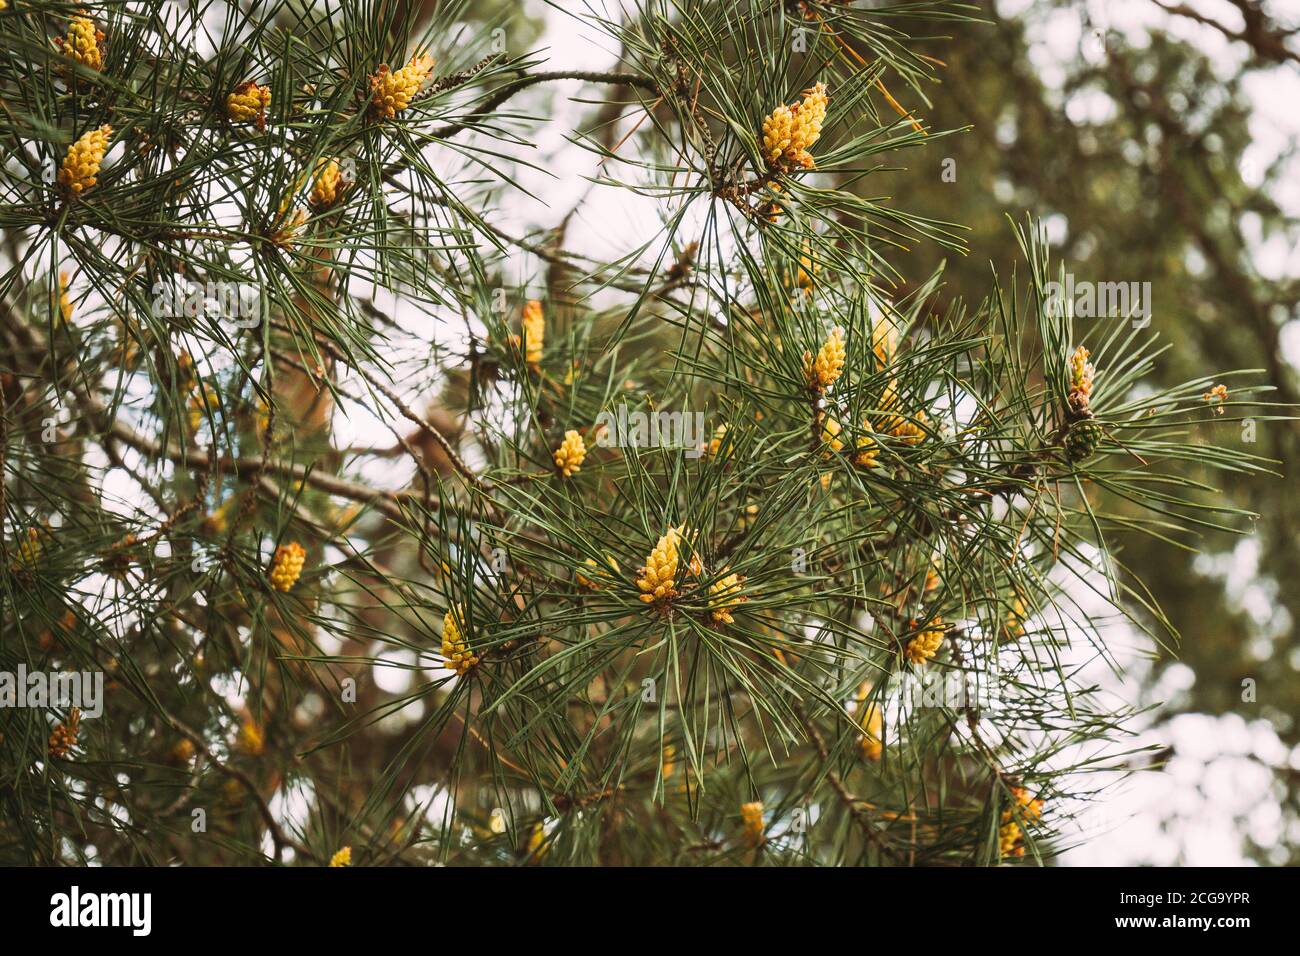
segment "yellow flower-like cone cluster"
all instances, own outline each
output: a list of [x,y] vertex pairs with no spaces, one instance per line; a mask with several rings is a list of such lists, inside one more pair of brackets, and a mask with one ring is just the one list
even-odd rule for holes
[[64,54],[84,66],[98,71],[102,69],[104,60],[104,33],[96,27],[93,20],[83,15],[70,18],[66,38],[57,38],[56,43]]
[[479,663],[480,658],[473,654],[465,635],[457,622],[457,617],[453,608],[444,615],[441,652],[446,661],[446,667],[462,677],[471,669]]
[[929,421],[924,412],[918,410],[910,420],[894,410],[898,407],[898,399],[896,383],[892,380],[885,389],[880,402],[880,407],[888,412],[881,421],[881,429],[883,433],[911,445],[919,444],[927,437],[924,427]]
[[80,711],[74,706],[70,711],[68,721],[57,725],[52,732],[48,742],[48,751],[50,756],[56,758],[65,758],[77,744],[79,728]]
[[270,105],[272,96],[270,88],[250,80],[242,83],[226,97],[226,113],[233,122],[254,122],[258,129],[264,129],[266,112]]
[[86,132],[69,148],[58,174],[57,181],[64,190],[77,197],[97,184],[97,177],[113,131],[110,125],[105,124],[97,129]]
[[[709,442],[707,450],[707,455],[710,460],[716,459],[722,450],[726,436],[728,427],[725,423],[718,426]],[[731,451],[729,446],[723,460],[730,457]]]
[[567,430],[561,443],[554,453],[553,457],[555,465],[565,477],[570,477],[579,471],[587,453],[587,449],[584,440],[576,430]]
[[1079,345],[1069,359],[1070,385],[1068,400],[1072,408],[1079,413],[1088,412],[1095,374],[1095,369],[1092,363],[1088,361],[1090,353],[1086,347]]
[[525,853],[530,863],[536,863],[544,856],[549,848],[549,843],[546,838],[546,833],[543,824],[539,822],[532,826],[525,849]]
[[733,572],[724,575],[709,586],[709,613],[713,624],[733,624],[734,620],[732,612],[749,598],[739,594],[746,578]]
[[832,331],[814,358],[806,351],[804,355],[805,370],[810,386],[819,391],[829,387],[841,376],[845,362],[844,330],[836,326]]
[[352,852],[350,846],[344,846],[332,855],[329,862],[329,867],[334,868],[349,867],[352,863]]
[[944,639],[943,621],[939,618],[934,618],[906,645],[905,654],[912,663],[918,666],[923,665],[936,655]]
[[210,415],[219,413],[221,408],[220,400],[215,390],[211,388],[205,388],[191,393],[188,403],[188,422],[191,432],[197,432]]
[[675,771],[675,763],[676,749],[671,743],[664,746],[662,753],[662,779],[666,781],[674,775]]
[[816,164],[809,150],[819,139],[826,114],[828,102],[825,84],[820,82],[805,92],[801,102],[793,105],[780,105],[764,119],[762,126],[764,157],[770,166],[785,169],[796,167],[811,169]]
[[1005,618],[1004,632],[1007,639],[1014,641],[1025,635],[1024,623],[1027,615],[1025,605],[1020,596],[1016,595],[1012,598],[1011,607],[1008,611]]
[[193,758],[195,750],[193,743],[187,738],[181,738],[173,747],[169,753],[170,758],[177,763],[185,763]]
[[387,64],[382,65],[370,79],[371,91],[371,111],[373,116],[391,119],[408,107],[412,99],[431,75],[434,62],[432,57],[422,52],[413,56],[403,68],[393,72]]
[[1228,388],[1222,384],[1217,384],[1203,394],[1202,398],[1208,404],[1214,406],[1214,411],[1220,415],[1224,414],[1224,410],[1223,405],[1227,398],[1229,393]]
[[754,848],[762,845],[766,841],[763,814],[763,804],[759,801],[752,801],[741,805],[740,810],[742,822],[742,841],[746,846]]
[[925,438],[927,434],[922,426],[926,424],[928,420],[923,410],[915,413],[915,421],[896,416],[893,420],[889,433],[894,437],[910,445],[920,444]]
[[522,322],[523,344],[526,361],[531,365],[536,366],[540,364],[543,352],[545,333],[545,320],[540,301],[536,300],[529,300],[523,309]]
[[844,445],[843,440],[838,437],[842,431],[842,427],[836,419],[828,415],[823,418],[821,433],[821,439],[833,454],[841,451]]
[[240,749],[253,756],[260,756],[264,751],[265,741],[262,729],[252,717],[248,717],[242,723],[238,735],[237,743]]
[[10,564],[10,571],[16,573],[26,573],[34,569],[41,555],[43,547],[38,529],[34,528],[28,528],[24,536],[20,537],[16,553]]
[[287,592],[296,584],[304,565],[306,553],[304,548],[295,541],[277,547],[269,574],[269,580],[272,587],[282,592]]
[[676,595],[675,582],[679,560],[679,546],[683,529],[670,527],[666,533],[660,537],[656,545],[647,558],[643,567],[639,569],[636,584],[641,591],[640,600],[647,603],[669,599]]
[[805,241],[801,249],[801,254],[796,279],[797,285],[804,290],[806,294],[812,295],[815,288],[817,276],[821,268],[820,264],[812,257],[809,243]]
[[1004,857],[1011,856],[1023,856],[1024,850],[1020,844],[1021,830],[1017,822],[1011,821],[1000,825],[999,830],[999,854]]
[[69,273],[65,270],[61,270],[58,275],[58,295],[57,306],[60,317],[64,323],[70,323],[74,315],[74,307],[68,293]]
[[[999,851],[1002,856],[1024,856],[1024,847],[1022,843],[1023,831],[1012,809],[1008,809],[1003,812],[1001,825],[999,829]],[[1035,798],[1025,788],[1013,787],[1010,792],[1017,802],[1017,808],[1024,821],[1035,822],[1041,817],[1044,802]]]
[[339,163],[334,158],[327,161],[323,160],[317,165],[317,172],[309,198],[309,204],[319,209],[328,209],[338,201],[346,185]]
[[229,516],[236,498],[232,497],[206,516],[201,524],[201,529],[204,534],[211,536],[215,536],[225,533],[228,529]]
[[859,741],[859,750],[863,757],[873,761],[881,759],[883,751],[883,717],[880,709],[876,703],[863,703],[861,717],[859,721],[863,734]]
[[856,440],[856,451],[853,462],[860,468],[874,468],[879,466],[879,444],[872,435],[873,429],[869,420],[864,420],[863,425],[864,433],[858,436]]
[[874,320],[872,331],[873,350],[882,367],[891,364],[897,345],[897,331],[891,321],[883,315]]
[[592,571],[593,577],[588,577],[581,572],[577,572],[576,579],[580,586],[592,589],[599,589],[602,585],[596,578],[608,578],[620,573],[620,566],[613,556],[605,555],[606,568],[602,568],[594,558],[585,559],[584,566]]

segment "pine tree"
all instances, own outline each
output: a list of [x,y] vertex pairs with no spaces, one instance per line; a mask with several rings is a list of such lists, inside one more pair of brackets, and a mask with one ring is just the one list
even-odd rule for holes
[[[769,0],[643,2],[618,21],[575,12],[619,54],[616,68],[597,72],[506,47],[506,20],[479,20],[469,4],[192,5],[145,1],[132,7],[23,4],[3,11],[3,195],[0,672],[103,674],[102,714],[70,698],[0,709],[0,859],[7,862],[200,863],[979,864],[1050,859],[1096,768],[1121,761],[1128,706],[1101,695],[1083,665],[1107,659],[1105,623],[1115,615],[1166,624],[1113,542],[1136,533],[1187,546],[1199,529],[1241,523],[1177,470],[1191,460],[1239,477],[1266,473],[1269,462],[1197,440],[1196,423],[1267,414],[1249,375],[1222,373],[1166,388],[1149,385],[1161,347],[1133,314],[1079,324],[1051,284],[1065,275],[1034,222],[1014,227],[1023,262],[1000,263],[980,304],[946,301],[940,272],[905,283],[912,246],[964,251],[961,229],[870,198],[872,177],[943,136],[923,118],[938,63],[882,9]],[[523,192],[516,176],[557,132],[587,152],[593,189],[653,200],[659,226],[602,259],[572,251],[573,220],[521,236],[502,223]],[[588,113],[574,130],[525,108],[537,89],[575,80]],[[910,17],[973,30],[967,6],[910,4]]]

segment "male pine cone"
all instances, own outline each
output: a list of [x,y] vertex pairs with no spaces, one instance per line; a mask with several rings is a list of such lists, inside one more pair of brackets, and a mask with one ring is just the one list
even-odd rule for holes
[[71,195],[78,196],[97,184],[97,177],[112,134],[112,126],[105,124],[82,135],[68,150],[57,177],[58,184]]

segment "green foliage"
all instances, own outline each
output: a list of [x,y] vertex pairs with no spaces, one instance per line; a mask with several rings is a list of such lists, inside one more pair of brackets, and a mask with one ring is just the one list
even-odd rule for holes
[[[2,13],[5,165],[0,197],[9,269],[3,274],[3,669],[103,671],[109,680],[103,717],[84,720],[72,752],[50,757],[47,738],[67,708],[0,709],[0,859],[37,862],[324,862],[344,844],[358,863],[957,864],[1049,859],[1097,768],[1121,763],[1129,708],[1102,695],[1088,665],[1109,660],[1103,627],[1121,613],[1162,641],[1175,632],[1109,540],[1133,532],[1186,548],[1200,529],[1237,529],[1246,513],[1208,500],[1177,465],[1194,460],[1236,477],[1264,474],[1268,461],[1189,438],[1216,411],[1201,397],[1213,380],[1150,385],[1161,347],[1126,314],[1080,329],[1048,291],[1054,268],[1037,227],[1015,231],[1028,275],[993,281],[977,306],[944,299],[942,268],[905,291],[900,267],[916,244],[961,250],[960,228],[865,195],[883,164],[941,138],[890,107],[889,82],[919,91],[935,65],[896,24],[900,14],[969,30],[970,7],[935,2],[892,8],[681,1],[644,3],[623,22],[581,14],[621,55],[614,71],[548,70],[542,54],[499,52],[466,3],[432,5],[410,23],[389,3],[193,7],[179,19],[165,3],[97,8],[108,52],[102,72],[72,70],[50,42],[71,10],[53,4]],[[565,228],[519,238],[500,225],[547,120],[523,111],[529,89],[565,79],[602,91],[593,126],[564,132],[593,159],[592,187],[654,199],[660,227],[600,261],[565,250]],[[831,92],[812,171],[776,170],[761,150],[763,118],[817,81]],[[262,307],[255,330],[225,307],[159,310],[158,295],[177,275],[200,282],[251,282]],[[74,200],[44,175],[83,131],[108,123],[115,137],[97,185]],[[385,120],[370,107],[370,76],[427,48],[438,65],[410,107]],[[685,441],[642,447],[596,427],[621,410],[706,426]],[[642,566],[672,528],[681,529],[673,595],[648,602]],[[264,128],[226,116],[225,96],[250,79],[272,90]],[[1070,403],[1069,357],[1085,344],[1098,370],[1087,420]],[[307,568],[288,592],[267,583],[278,545],[305,546]],[[815,384],[807,367],[836,327],[843,331],[843,374]],[[1264,389],[1242,373],[1223,409],[1265,420]],[[546,345],[535,362],[517,319],[530,298],[541,302]],[[570,429],[587,441],[581,470],[564,478],[552,455]],[[459,632],[478,661],[461,677],[443,667],[444,642]],[[61,268],[81,287],[69,321],[55,305]],[[740,806],[762,801],[766,839],[742,831]],[[337,199],[313,199],[325,163],[344,174]],[[359,447],[338,435],[352,416],[365,423]]]

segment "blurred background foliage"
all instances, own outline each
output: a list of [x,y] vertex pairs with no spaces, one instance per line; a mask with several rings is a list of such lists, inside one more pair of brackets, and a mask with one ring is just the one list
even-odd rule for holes
[[[913,250],[909,279],[920,282],[944,258],[945,296],[977,303],[987,290],[990,262],[1001,268],[1014,259],[1014,240],[1005,218],[1026,210],[1050,223],[1053,248],[1079,281],[1152,283],[1152,327],[1170,347],[1156,373],[1165,384],[1224,367],[1264,369],[1281,402],[1297,403],[1296,334],[1300,329],[1300,263],[1295,130],[1274,129],[1267,112],[1300,91],[1300,6],[1244,0],[1170,5],[1172,14],[1153,0],[1122,3],[982,3],[986,25],[956,30],[931,52],[946,63],[941,88],[926,91],[933,104],[916,110],[932,130],[961,129],[888,178],[894,203],[915,212],[966,224],[971,254],[963,258],[924,244]],[[1234,440],[1257,439],[1254,452],[1282,461],[1283,479],[1222,486],[1221,495],[1263,516],[1250,540],[1206,535],[1200,555],[1175,551],[1139,535],[1125,541],[1125,560],[1139,571],[1183,637],[1176,656],[1161,654],[1146,679],[1152,688],[1181,663],[1195,678],[1156,711],[1155,735],[1182,714],[1234,715],[1271,724],[1292,756],[1300,742],[1300,655],[1296,630],[1300,617],[1300,475],[1295,467],[1300,434],[1294,422],[1268,422]],[[1288,840],[1257,842],[1244,817],[1236,828],[1246,857],[1274,865],[1300,863],[1300,768],[1293,757],[1266,761]],[[1276,151],[1257,143],[1262,128],[1280,141]],[[954,160],[955,182],[945,181],[945,159]]]

